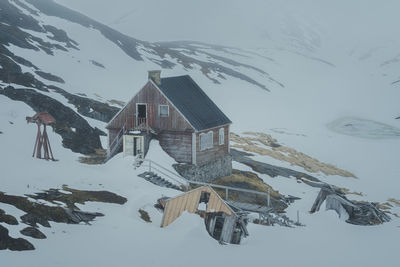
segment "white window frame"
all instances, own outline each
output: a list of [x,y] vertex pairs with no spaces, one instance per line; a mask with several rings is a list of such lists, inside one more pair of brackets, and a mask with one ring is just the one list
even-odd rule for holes
[[[213,133],[214,132],[210,131],[206,133],[201,133],[199,136],[199,147],[200,151],[202,151],[213,148]],[[204,139],[207,138],[209,139]]]
[[225,137],[224,139],[225,135],[225,130],[224,128],[220,128],[219,131],[219,145],[224,145],[225,143]]
[[[159,105],[158,108],[158,113],[159,117],[169,117],[169,105]],[[161,112],[161,107],[167,107],[167,115],[162,115]]]

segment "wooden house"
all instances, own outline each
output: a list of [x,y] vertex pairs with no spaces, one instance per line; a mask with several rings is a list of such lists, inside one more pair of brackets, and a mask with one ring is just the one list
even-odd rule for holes
[[[137,155],[138,154],[145,155],[148,149],[149,141],[152,137],[158,139],[162,148],[179,163],[184,163],[196,166],[201,166],[229,157],[229,128],[232,122],[227,117],[193,80],[189,75],[175,77],[161,78],[160,71],[150,71],[147,82],[144,86],[121,110],[107,125],[109,142],[109,153],[110,157],[122,150],[127,154]],[[224,174],[229,175],[231,171],[231,163],[223,163],[227,166]]]

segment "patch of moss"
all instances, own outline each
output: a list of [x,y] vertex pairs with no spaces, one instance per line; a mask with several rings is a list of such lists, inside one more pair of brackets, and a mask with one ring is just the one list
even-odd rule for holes
[[[283,200],[284,196],[267,184],[256,174],[252,172],[236,170],[233,170],[232,175],[224,177],[218,179],[213,182],[215,184],[239,188],[253,190],[267,193],[270,189],[270,199],[272,207],[277,211],[284,211],[288,206]],[[262,205],[267,205],[267,196],[237,191],[229,190],[229,200],[241,202],[244,202]],[[214,188],[217,193],[224,199],[226,199],[226,193],[224,189]]]
[[149,215],[145,210],[140,209],[138,210],[140,214],[140,218],[146,222],[150,223],[152,222],[151,219]]
[[103,149],[95,149],[95,153],[89,155],[84,157],[79,157],[79,162],[82,163],[90,165],[95,165],[102,164],[104,163],[107,156],[107,150]]

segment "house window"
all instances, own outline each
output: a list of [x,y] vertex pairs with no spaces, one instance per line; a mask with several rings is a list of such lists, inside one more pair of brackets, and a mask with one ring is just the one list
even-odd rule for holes
[[224,135],[225,133],[224,128],[220,128],[219,131],[219,145],[224,145],[225,141],[224,139]]
[[212,148],[213,146],[213,132],[211,131],[207,133],[204,133],[200,134],[199,139],[200,151]]
[[159,105],[159,116],[162,117],[168,117],[169,115],[169,106],[167,105]]

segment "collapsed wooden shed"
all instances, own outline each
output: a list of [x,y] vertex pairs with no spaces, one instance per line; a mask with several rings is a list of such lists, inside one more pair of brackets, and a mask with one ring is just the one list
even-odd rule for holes
[[239,244],[242,236],[247,236],[246,223],[244,219],[240,216],[209,186],[200,187],[172,198],[165,200],[164,198],[164,212],[161,224],[161,227],[165,227],[172,223],[186,211],[190,213],[204,213],[205,215],[206,228],[210,235],[221,242]]

